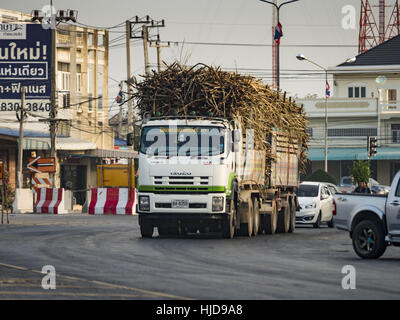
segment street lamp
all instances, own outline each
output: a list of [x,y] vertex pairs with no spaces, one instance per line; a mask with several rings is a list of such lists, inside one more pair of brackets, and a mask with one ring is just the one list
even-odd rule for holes
[[[324,166],[325,172],[328,172],[328,96],[326,91],[325,93],[325,145],[325,162]],[[328,82],[328,69],[307,58],[306,58],[304,54],[298,54],[297,53],[296,58],[301,61],[307,61],[313,64],[324,71],[325,73],[325,86],[327,86]],[[356,61],[356,57],[352,57],[354,58],[350,58],[345,61],[347,63],[353,63]]]
[[[278,25],[280,22],[280,9],[281,7],[290,3],[300,1],[298,0],[293,0],[287,1],[279,5],[279,6],[275,3],[270,1],[264,0],[260,0],[260,1],[268,3],[272,5],[276,8],[277,12],[277,19]],[[277,48],[277,91],[281,90],[280,89],[280,48],[279,50],[280,46],[278,43]]]
[[[328,122],[328,111],[327,113],[328,105],[328,96],[326,91],[325,94],[325,164],[324,166],[325,172],[328,172]],[[307,58],[302,54],[297,54],[296,58],[301,61],[307,61],[313,64],[323,70],[324,70],[325,74],[325,85],[327,85],[328,81],[328,72],[327,68],[324,67]]]

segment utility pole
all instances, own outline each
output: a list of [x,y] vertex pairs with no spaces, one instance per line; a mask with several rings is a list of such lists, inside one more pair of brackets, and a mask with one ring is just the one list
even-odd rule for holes
[[[276,83],[277,91],[280,91],[280,44],[276,42]],[[280,11],[281,7],[290,3],[296,2],[300,0],[290,0],[283,3],[279,5],[277,5],[276,1],[273,2],[265,0],[260,0],[260,1],[268,3],[272,5],[276,8],[276,13],[278,25],[280,24]],[[274,70],[275,66],[273,66]]]
[[158,34],[158,38],[154,45],[152,40],[151,42],[150,40],[150,47],[155,47],[157,50],[157,64],[158,72],[161,72],[161,67],[162,63],[161,56],[161,48],[166,47],[170,47],[170,42],[166,42],[169,44],[165,45],[161,45],[160,43],[160,39]]
[[[131,23],[128,19],[126,22],[126,47],[127,69],[127,79],[128,81],[131,77],[131,45],[130,47],[131,41],[130,42],[131,36]],[[128,104],[127,127],[127,131],[128,133],[133,131],[134,118],[133,111],[133,102],[131,98],[132,96],[132,90],[131,86],[127,83],[127,91],[128,97],[127,95]],[[121,128],[120,126],[122,121],[122,105],[120,105],[120,115],[119,134],[121,134]]]
[[51,24],[53,27],[51,30],[52,42],[51,57],[52,61],[51,70],[51,110],[49,115],[50,125],[50,156],[55,159],[55,172],[51,174],[51,178],[52,187],[56,188],[58,184],[57,177],[58,179],[58,166],[56,146],[56,120],[57,114],[56,79],[56,65],[57,61],[56,52],[56,13],[53,13],[53,4],[51,0]]
[[22,171],[23,163],[23,151],[24,139],[23,134],[24,131],[23,126],[25,115],[25,110],[24,105],[25,107],[25,100],[26,88],[25,85],[22,89],[21,104],[19,118],[17,114],[17,117],[20,123],[19,128],[18,154],[17,173],[17,187],[18,189],[23,187],[23,175]]
[[143,25],[142,28],[143,39],[144,55],[145,67],[145,71],[146,75],[149,75],[150,73],[149,59],[148,48],[148,29],[146,25]]

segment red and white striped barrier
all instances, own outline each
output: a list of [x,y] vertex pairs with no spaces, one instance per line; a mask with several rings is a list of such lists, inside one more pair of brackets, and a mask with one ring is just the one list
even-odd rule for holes
[[34,206],[35,213],[63,214],[66,214],[70,210],[72,206],[72,200],[70,194],[68,198],[66,195],[66,191],[62,188],[38,188],[37,191],[37,199]]
[[88,212],[93,215],[102,214],[132,215],[135,214],[136,198],[135,190],[133,188],[130,193],[128,188],[96,188],[91,190],[91,194]]

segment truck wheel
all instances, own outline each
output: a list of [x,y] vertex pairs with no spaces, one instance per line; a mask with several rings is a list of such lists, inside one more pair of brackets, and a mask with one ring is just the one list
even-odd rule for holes
[[367,259],[376,259],[383,255],[386,249],[387,245],[385,241],[385,235],[383,229],[377,222],[368,220],[364,220],[357,224],[354,229],[352,236],[353,247],[357,255],[362,258]]
[[334,223],[333,216],[331,220],[327,222],[328,227],[330,228],[334,228]]
[[258,198],[254,198],[253,203],[253,235],[256,236],[258,235],[260,228],[260,217],[259,202]]
[[266,234],[275,234],[277,227],[277,218],[278,220],[277,214],[277,210],[275,205],[274,204],[271,214],[266,214],[265,217],[266,221],[265,230]]
[[144,221],[142,220],[140,224],[140,230],[142,238],[151,238],[153,235],[154,228],[153,225],[146,221]]
[[222,222],[222,234],[223,238],[232,239],[234,236],[235,231],[235,227],[234,223],[236,214],[236,207],[234,199],[231,199],[229,204],[230,208],[229,209],[229,213],[224,216]]
[[290,202],[290,224],[288,232],[291,233],[293,233],[295,231],[296,225],[296,207],[295,202],[293,197],[292,200]]
[[322,213],[320,212],[319,211],[317,221],[313,224],[313,228],[319,228],[321,224],[321,217]]
[[286,233],[289,231],[290,223],[290,210],[289,206],[285,206],[287,207],[282,208],[278,216],[277,231],[279,233]]
[[253,233],[253,209],[251,197],[246,204],[247,206],[246,213],[247,223],[241,223],[240,226],[240,235],[242,236],[246,236],[251,237]]

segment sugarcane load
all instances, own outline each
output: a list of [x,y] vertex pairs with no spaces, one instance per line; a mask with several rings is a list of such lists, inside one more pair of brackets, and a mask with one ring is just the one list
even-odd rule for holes
[[142,122],[139,156],[138,212],[142,237],[151,237],[157,227],[159,235],[216,232],[229,239],[235,235],[254,236],[261,233],[272,234],[276,232],[293,232],[295,228],[295,214],[298,203],[295,192],[299,182],[300,171],[305,170],[308,138],[305,111],[283,93],[277,92],[256,78],[200,64],[191,67],[174,63],[161,72],[154,72],[133,84],[135,91],[134,96]]

